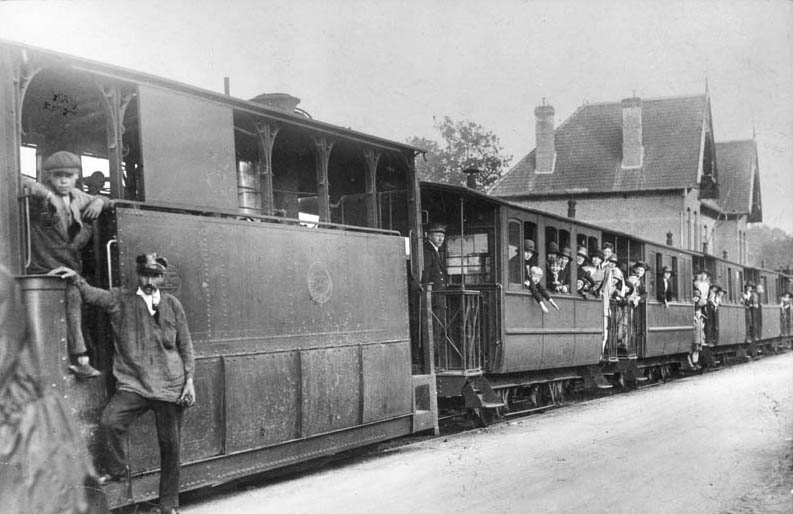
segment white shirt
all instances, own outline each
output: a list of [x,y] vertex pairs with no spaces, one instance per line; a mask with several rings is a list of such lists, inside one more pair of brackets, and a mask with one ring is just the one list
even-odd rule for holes
[[152,295],[147,295],[139,286],[138,288],[136,294],[142,297],[145,302],[148,309],[149,313],[153,316],[155,312],[154,307],[159,305],[161,297],[159,289],[155,291]]

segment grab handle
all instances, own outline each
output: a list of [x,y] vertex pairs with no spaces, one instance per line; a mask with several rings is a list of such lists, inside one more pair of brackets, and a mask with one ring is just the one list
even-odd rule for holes
[[108,277],[108,286],[113,287],[112,265],[111,250],[111,246],[114,244],[118,244],[118,240],[114,237],[107,241],[106,246],[107,269]]

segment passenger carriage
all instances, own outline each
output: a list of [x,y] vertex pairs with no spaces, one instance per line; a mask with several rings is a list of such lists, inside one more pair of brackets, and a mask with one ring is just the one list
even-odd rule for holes
[[[436,339],[436,372],[439,399],[483,410],[507,407],[500,412],[541,409],[558,403],[571,387],[601,387],[660,378],[687,366],[687,357],[695,340],[692,282],[696,271],[709,268],[716,282],[728,291],[719,311],[718,344],[705,351],[720,359],[743,354],[745,349],[744,314],[739,290],[745,279],[768,285],[762,299],[763,323],[761,341],[776,346],[783,340],[776,303],[781,292],[790,286],[790,277],[775,272],[746,268],[722,259],[647,241],[631,235],[604,229],[582,221],[533,210],[462,187],[430,183],[421,183],[421,205],[426,219],[448,223],[445,251],[450,284],[447,290],[426,295],[442,294],[449,300],[445,324],[439,324],[444,336]],[[525,239],[535,242],[535,263],[543,268],[552,241],[558,248],[583,246],[591,253],[605,243],[613,244],[621,267],[627,271],[636,261],[648,262],[651,268],[645,276],[647,299],[630,312],[632,327],[625,349],[618,348],[613,331],[604,319],[609,308],[600,298],[575,294],[577,267],[574,259],[570,265],[570,294],[550,294],[560,309],[544,314],[524,285],[527,278],[524,265],[511,266],[512,259],[523,255]],[[664,265],[672,269],[672,300],[666,305],[657,299]]]

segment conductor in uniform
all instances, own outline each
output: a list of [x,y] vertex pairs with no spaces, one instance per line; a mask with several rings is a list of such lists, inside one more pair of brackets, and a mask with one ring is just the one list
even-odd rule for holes
[[[444,258],[441,252],[446,237],[446,226],[439,223],[431,223],[426,230],[426,238],[424,242],[423,251],[424,264],[421,281],[422,285],[431,284],[432,291],[431,300],[433,315],[433,339],[435,343],[435,355],[444,355],[438,352],[438,347],[445,340],[444,331],[446,324],[446,298],[441,294],[434,294],[445,289],[448,281],[448,277]],[[446,363],[438,362],[439,367],[445,367]]]
[[426,238],[424,242],[424,265],[421,284],[432,283],[433,292],[445,289],[448,278],[445,264],[440,252],[445,240],[446,232],[446,226],[438,223],[428,225]]

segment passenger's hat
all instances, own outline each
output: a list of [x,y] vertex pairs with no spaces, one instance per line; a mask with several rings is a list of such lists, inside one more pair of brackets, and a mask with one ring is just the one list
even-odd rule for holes
[[585,246],[578,246],[577,249],[577,255],[580,256],[584,257],[588,262],[589,258],[589,257],[587,249]]
[[77,174],[81,168],[81,159],[76,155],[67,151],[58,151],[49,156],[42,164],[42,171],[46,174],[52,173],[57,171],[74,173]]
[[709,271],[706,269],[701,269],[695,274],[705,274],[709,276],[712,276],[710,271]]
[[168,265],[167,259],[166,258],[155,253],[149,253],[136,256],[137,270],[138,273],[149,273],[164,274]]
[[750,281],[746,283],[745,287],[750,287],[754,288],[755,286],[754,282]]
[[533,240],[531,239],[525,239],[524,242],[524,251],[530,251],[534,252],[535,250],[535,244]]
[[647,272],[650,268],[648,264],[642,261],[638,261],[634,264],[633,269],[643,268]]
[[604,254],[601,249],[595,249],[592,253],[592,258],[593,258],[597,257],[601,259],[601,262],[604,258]]
[[426,231],[426,233],[446,233],[446,225],[439,223],[431,223],[427,226]]
[[569,258],[567,259],[571,259],[571,250],[569,247],[565,247],[561,249],[560,255]]
[[548,246],[548,251],[546,252],[550,255],[551,254],[559,254],[559,248],[558,244],[554,241],[551,241]]
[[722,289],[719,285],[715,284],[712,284],[709,288],[715,292],[719,292],[723,290]]
[[614,248],[613,244],[608,242],[604,242],[602,246],[602,248],[603,250],[608,249],[614,250]]
[[663,266],[661,271],[663,272],[661,273],[673,273],[672,268],[668,266]]

